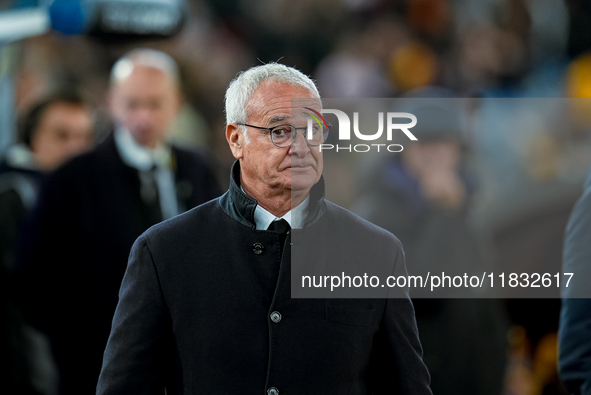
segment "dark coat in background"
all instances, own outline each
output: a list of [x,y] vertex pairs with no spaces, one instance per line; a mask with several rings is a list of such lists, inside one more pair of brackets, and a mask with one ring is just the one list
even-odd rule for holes
[[584,193],[577,202],[570,217],[566,230],[563,254],[563,273],[574,273],[567,288],[563,282],[562,295],[562,303],[559,327],[559,366],[560,376],[569,393],[579,395],[591,395],[591,290],[589,286],[589,281],[591,277],[591,170],[586,182]]
[[[137,237],[160,220],[160,214],[143,201],[140,192],[140,181],[137,170],[123,163],[112,134],[94,150],[73,159],[55,172],[47,182],[23,238],[17,274],[17,292],[23,311],[30,322],[48,334],[51,340],[54,356],[60,372],[62,394],[83,394],[94,393],[117,299],[118,292],[125,270],[131,246]],[[192,208],[219,195],[220,190],[212,172],[203,157],[197,153],[172,147],[178,201],[181,207]]]
[[14,252],[20,232],[28,211],[32,208],[35,202],[38,188],[44,178],[43,174],[32,166],[23,166],[13,162],[10,157],[4,157],[0,162],[0,367],[0,380],[3,390],[11,394],[36,394],[37,390],[31,384],[33,372],[31,357],[34,353],[31,336],[27,331],[21,315],[12,302],[9,292],[9,274],[15,264]]
[[[390,234],[324,199],[324,185],[322,180],[311,189],[310,211],[303,229],[295,229],[289,234],[282,255],[277,232],[255,229],[254,212],[257,202],[242,192],[239,185],[239,164],[235,163],[229,190],[222,197],[154,227],[139,238],[134,246],[122,286],[97,390],[97,394],[161,394],[166,387],[167,394],[251,394],[278,393],[307,395],[380,394],[431,395],[428,373],[422,361],[412,305],[406,293],[396,299],[296,299],[291,297],[292,253],[297,248],[307,251],[309,246],[303,242],[308,234],[331,239],[332,243],[322,243],[336,260],[358,253],[370,260],[382,254],[393,267],[404,269],[404,257],[399,241]],[[369,244],[357,243],[361,239],[369,240]]]
[[3,158],[0,163],[0,265],[3,270],[9,271],[13,268],[15,259],[14,254],[20,232],[28,211],[32,209],[37,199],[38,190],[45,177],[43,173],[31,166],[20,166],[12,161],[8,158]]

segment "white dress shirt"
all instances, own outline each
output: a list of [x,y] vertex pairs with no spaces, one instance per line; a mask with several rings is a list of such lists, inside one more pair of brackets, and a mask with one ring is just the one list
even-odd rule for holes
[[[267,230],[271,223],[276,220],[285,219],[292,229],[301,229],[306,215],[309,203],[309,195],[304,201],[281,217],[277,217],[258,204],[255,209],[254,218],[257,230]],[[244,193],[244,190],[241,185],[241,189]]]
[[161,210],[163,219],[167,219],[179,214],[179,210],[176,192],[175,177],[173,167],[173,159],[171,150],[169,146],[162,144],[153,149],[141,145],[137,143],[129,131],[123,128],[117,128],[114,134],[115,142],[120,155],[123,161],[128,165],[142,172],[150,171],[155,165],[155,181],[157,186]]

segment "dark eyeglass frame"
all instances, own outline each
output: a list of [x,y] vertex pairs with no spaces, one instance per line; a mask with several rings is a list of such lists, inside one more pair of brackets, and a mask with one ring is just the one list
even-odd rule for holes
[[[324,143],[328,138],[330,131],[330,127],[332,127],[331,123],[326,124],[328,125],[326,136],[321,144],[313,144],[308,141],[305,131],[308,127],[303,127],[297,128],[292,125],[285,124],[279,125],[269,128],[261,127],[243,123],[237,123],[237,125],[245,126],[254,128],[262,130],[266,130],[269,131],[269,136],[272,142],[276,147],[281,148],[286,148],[292,145],[295,140],[297,136],[297,131],[303,129],[304,131],[304,137],[307,143],[312,146],[318,146]],[[276,128],[289,127],[295,130],[295,132],[292,137],[291,141],[288,145],[282,146],[277,145],[273,139],[273,132]]]

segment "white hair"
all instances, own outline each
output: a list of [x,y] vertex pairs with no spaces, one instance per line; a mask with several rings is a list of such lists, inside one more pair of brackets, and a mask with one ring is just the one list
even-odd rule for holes
[[161,71],[172,79],[174,85],[178,88],[180,85],[180,76],[178,66],[171,56],[163,52],[151,49],[135,49],[125,55],[116,62],[111,71],[110,78],[110,86],[114,86],[128,77],[133,71],[134,67],[141,66],[157,69]]
[[[271,80],[303,87],[309,90],[311,94],[320,97],[317,87],[312,79],[295,68],[276,63],[270,63],[257,66],[240,73],[230,83],[226,91],[225,98],[225,103],[226,125],[233,123],[243,124],[246,123],[250,114],[249,101],[257,87],[263,82]],[[246,142],[250,143],[247,133],[247,127],[241,126]]]

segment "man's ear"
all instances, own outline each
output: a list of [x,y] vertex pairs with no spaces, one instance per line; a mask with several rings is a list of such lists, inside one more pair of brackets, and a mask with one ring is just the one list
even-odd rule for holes
[[229,124],[226,128],[226,138],[227,140],[233,155],[237,159],[242,159],[243,155],[243,151],[245,143],[244,135],[240,126],[235,124]]

